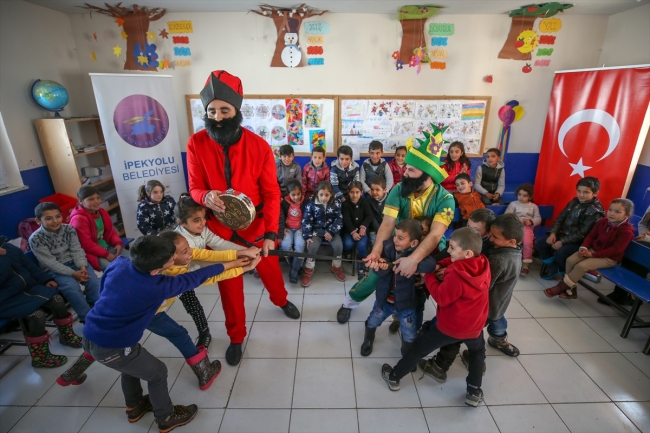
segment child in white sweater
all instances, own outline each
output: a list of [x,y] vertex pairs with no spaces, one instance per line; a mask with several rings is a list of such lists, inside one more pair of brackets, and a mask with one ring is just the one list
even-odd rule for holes
[[523,250],[523,263],[521,273],[526,276],[529,272],[529,266],[532,262],[532,258],[534,239],[534,235],[533,228],[541,223],[541,217],[538,206],[532,202],[534,187],[530,184],[522,184],[516,189],[517,201],[511,202],[504,213],[512,213],[519,217],[524,225]]

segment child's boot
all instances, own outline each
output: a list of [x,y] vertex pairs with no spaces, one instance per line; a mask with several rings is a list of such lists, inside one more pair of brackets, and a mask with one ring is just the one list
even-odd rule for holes
[[172,413],[163,419],[156,420],[158,427],[160,433],[167,433],[174,429],[174,428],[188,424],[196,415],[198,408],[195,404],[192,404],[187,406],[179,405],[174,405]]
[[297,258],[294,258],[292,263],[291,266],[289,276],[290,283],[295,284],[299,283],[298,282],[299,276],[299,272],[302,266],[303,261]]
[[62,365],[67,362],[67,357],[63,355],[55,355],[49,352],[49,341],[50,336],[47,331],[42,336],[36,337],[25,336],[32,361],[32,366],[38,368],[54,368]]
[[488,344],[493,347],[501,351],[509,356],[515,357],[519,356],[520,352],[518,348],[511,344],[507,340],[507,333],[502,336],[497,337],[490,335],[488,338]]
[[131,408],[127,407],[126,412],[129,422],[132,423],[136,422],[144,416],[148,411],[153,411],[153,407],[151,403],[148,395],[144,395],[140,401],[137,405]]
[[214,380],[219,374],[221,370],[221,364],[219,360],[216,360],[211,363],[208,357],[208,352],[206,348],[202,346],[198,347],[199,353],[191,357],[186,359],[186,361],[197,377],[199,382],[199,386],[202,391],[209,388]]
[[484,400],[483,390],[479,387],[475,387],[468,384],[467,387],[466,397],[465,404],[473,407],[477,407],[480,402]]
[[301,283],[303,287],[307,287],[311,284],[311,280],[314,273],[314,269],[312,268],[305,268]]
[[87,378],[85,371],[94,363],[95,359],[89,353],[85,352],[75,361],[75,363],[60,376],[55,380],[60,386],[79,385],[84,383]]
[[400,325],[400,323],[396,316],[394,315],[392,315],[392,320],[393,320],[389,326],[389,333],[394,334],[396,334],[399,329]]
[[340,265],[336,268],[333,264],[331,267],[331,271],[334,273],[335,277],[338,281],[344,282],[346,279],[346,277],[342,267]]
[[571,281],[567,275],[566,274],[563,278],[562,283],[564,283],[564,285],[568,287],[568,288],[561,293],[559,294],[559,298],[564,299],[577,299],[577,285]]
[[372,329],[368,327],[368,323],[366,320],[365,325],[365,329],[364,340],[362,344],[360,352],[362,356],[368,356],[372,353],[375,336],[376,328],[372,328]]
[[199,330],[199,335],[197,341],[195,345],[197,348],[201,347],[208,348],[212,339],[209,327],[206,327],[206,328],[200,331]]
[[436,355],[429,360],[423,359],[419,361],[418,365],[423,373],[431,377],[438,382],[443,383],[447,380],[447,370],[437,364],[436,359]]
[[529,259],[526,259],[530,261],[524,261],[522,264],[521,274],[524,275],[528,275],[529,273],[529,268],[531,262],[533,262]]
[[544,290],[545,295],[549,298],[552,298],[566,291],[571,288],[563,281],[560,281],[557,285],[550,288]]
[[75,334],[72,326],[73,320],[72,316],[70,313],[67,318],[59,319],[53,319],[53,321],[56,325],[59,333],[59,341],[62,345],[66,345],[75,348],[82,348],[82,338]]

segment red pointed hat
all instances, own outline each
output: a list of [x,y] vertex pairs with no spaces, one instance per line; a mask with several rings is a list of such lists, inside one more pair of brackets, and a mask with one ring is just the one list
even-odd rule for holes
[[201,100],[205,110],[210,102],[216,99],[224,101],[232,105],[239,110],[241,107],[243,99],[243,87],[240,79],[224,70],[217,70],[212,72],[207,79],[204,87],[200,94]]

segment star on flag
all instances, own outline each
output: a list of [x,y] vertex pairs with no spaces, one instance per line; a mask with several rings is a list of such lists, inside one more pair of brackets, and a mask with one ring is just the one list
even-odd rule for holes
[[588,170],[592,168],[593,167],[587,166],[586,167],[583,163],[583,158],[580,158],[580,159],[577,164],[569,163],[573,170],[570,176],[572,176],[576,174],[580,175],[581,179],[585,177],[584,173]]

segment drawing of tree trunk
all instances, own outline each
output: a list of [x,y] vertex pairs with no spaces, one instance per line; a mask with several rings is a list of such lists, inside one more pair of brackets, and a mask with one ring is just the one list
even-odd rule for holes
[[[283,61],[282,54],[283,50],[290,48],[300,49],[297,38],[303,20],[310,17],[323,15],[327,10],[319,12],[308,6],[303,3],[294,8],[277,7],[264,4],[260,6],[260,10],[250,10],[259,15],[268,17],[273,20],[277,30],[277,37],[275,50],[271,62],[271,67],[284,67],[289,66]],[[285,35],[288,33],[296,33],[295,40],[285,41]],[[303,66],[303,62],[299,60],[294,64],[290,66],[298,67]]]
[[165,15],[167,9],[141,7],[134,4],[131,9],[121,6],[121,2],[113,6],[105,3],[106,8],[102,8],[85,3],[85,8],[95,12],[109,16],[114,18],[123,20],[122,27],[127,37],[126,41],[127,47],[124,69],[131,70],[156,71],[158,66],[156,46],[152,44],[148,44],[147,37],[150,22],[158,20]]
[[442,8],[430,5],[407,5],[398,9],[398,18],[402,27],[402,38],[400,50],[400,59],[404,64],[408,64],[412,55],[414,54],[414,50],[421,47],[427,52],[427,44],[424,35],[424,31],[425,21],[429,18],[436,15]]

